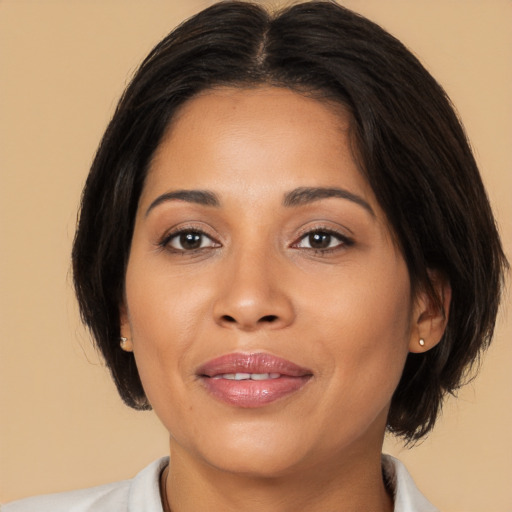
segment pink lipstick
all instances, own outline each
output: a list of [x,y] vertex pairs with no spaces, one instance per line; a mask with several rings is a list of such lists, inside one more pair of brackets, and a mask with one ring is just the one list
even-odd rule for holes
[[206,389],[216,398],[231,405],[246,408],[254,408],[263,406],[297,391],[305,385],[312,376],[311,370],[304,368],[284,359],[265,353],[246,354],[242,353],[233,353],[212,360],[200,367],[197,373]]

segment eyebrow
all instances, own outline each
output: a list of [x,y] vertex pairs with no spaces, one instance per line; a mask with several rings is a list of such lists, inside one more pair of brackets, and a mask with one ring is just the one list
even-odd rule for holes
[[324,199],[331,198],[339,198],[351,201],[362,207],[375,217],[375,213],[370,204],[361,197],[344,189],[332,187],[300,187],[286,194],[283,201],[283,205],[286,207],[293,207],[307,204]]
[[220,202],[216,194],[212,192],[203,190],[179,190],[166,193],[159,196],[152,202],[146,211],[146,216],[156,207],[161,204],[168,201],[183,201],[207,206],[216,207],[220,207]]
[[[367,210],[373,217],[375,214],[369,203],[359,196],[344,189],[332,187],[299,187],[285,194],[283,201],[284,207],[294,207],[309,204],[316,201],[329,198],[339,198],[351,201]],[[203,190],[178,190],[165,193],[157,197],[150,205],[146,211],[146,216],[155,208],[161,204],[168,201],[183,201],[196,204],[213,207],[219,207],[221,203],[217,195],[211,191]]]

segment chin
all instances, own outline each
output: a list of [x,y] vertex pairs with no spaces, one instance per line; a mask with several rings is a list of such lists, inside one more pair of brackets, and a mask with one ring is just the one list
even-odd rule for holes
[[207,460],[208,464],[216,469],[223,472],[254,479],[274,479],[295,473],[302,464],[300,458],[289,456],[292,454],[287,454],[265,451],[259,451],[257,454],[253,449],[248,453],[241,454],[237,451],[236,453],[232,453],[228,450],[218,457],[212,457],[212,460]]
[[253,478],[273,478],[280,477],[293,472],[304,464],[308,454],[302,449],[301,442],[284,431],[284,435],[277,435],[275,426],[272,433],[263,428],[255,429],[248,429],[246,425],[242,432],[225,432],[218,436],[209,437],[203,446],[195,446],[194,451],[209,466],[221,471]]

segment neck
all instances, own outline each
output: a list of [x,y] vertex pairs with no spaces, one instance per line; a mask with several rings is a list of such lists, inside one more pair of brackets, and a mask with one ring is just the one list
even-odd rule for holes
[[342,461],[336,460],[322,463],[322,467],[312,466],[302,470],[272,477],[234,473],[215,468],[204,461],[198,460],[179,447],[172,446],[172,462],[163,475],[162,495],[169,499],[163,499],[165,512],[189,512],[206,509],[210,512],[238,512],[238,510],[276,512],[295,512],[300,509],[310,512],[369,510],[377,512],[393,512],[393,502],[386,490],[382,476],[380,457],[380,452],[371,457],[358,455]]

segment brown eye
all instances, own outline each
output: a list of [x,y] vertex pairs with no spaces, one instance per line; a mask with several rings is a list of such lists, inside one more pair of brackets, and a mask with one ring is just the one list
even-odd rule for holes
[[302,249],[308,249],[316,251],[328,251],[353,245],[353,241],[345,236],[341,234],[324,230],[316,230],[305,234],[294,246],[294,247]]
[[201,247],[202,239],[202,235],[198,233],[183,233],[179,235],[179,242],[182,248],[187,250],[196,249]]
[[216,247],[217,245],[211,238],[204,233],[197,231],[184,231],[174,235],[169,239],[168,244],[170,247],[178,251],[186,252],[209,247]]
[[310,247],[314,249],[325,249],[330,247],[333,236],[327,233],[323,233],[319,232],[320,233],[313,233],[308,235],[308,242]]

